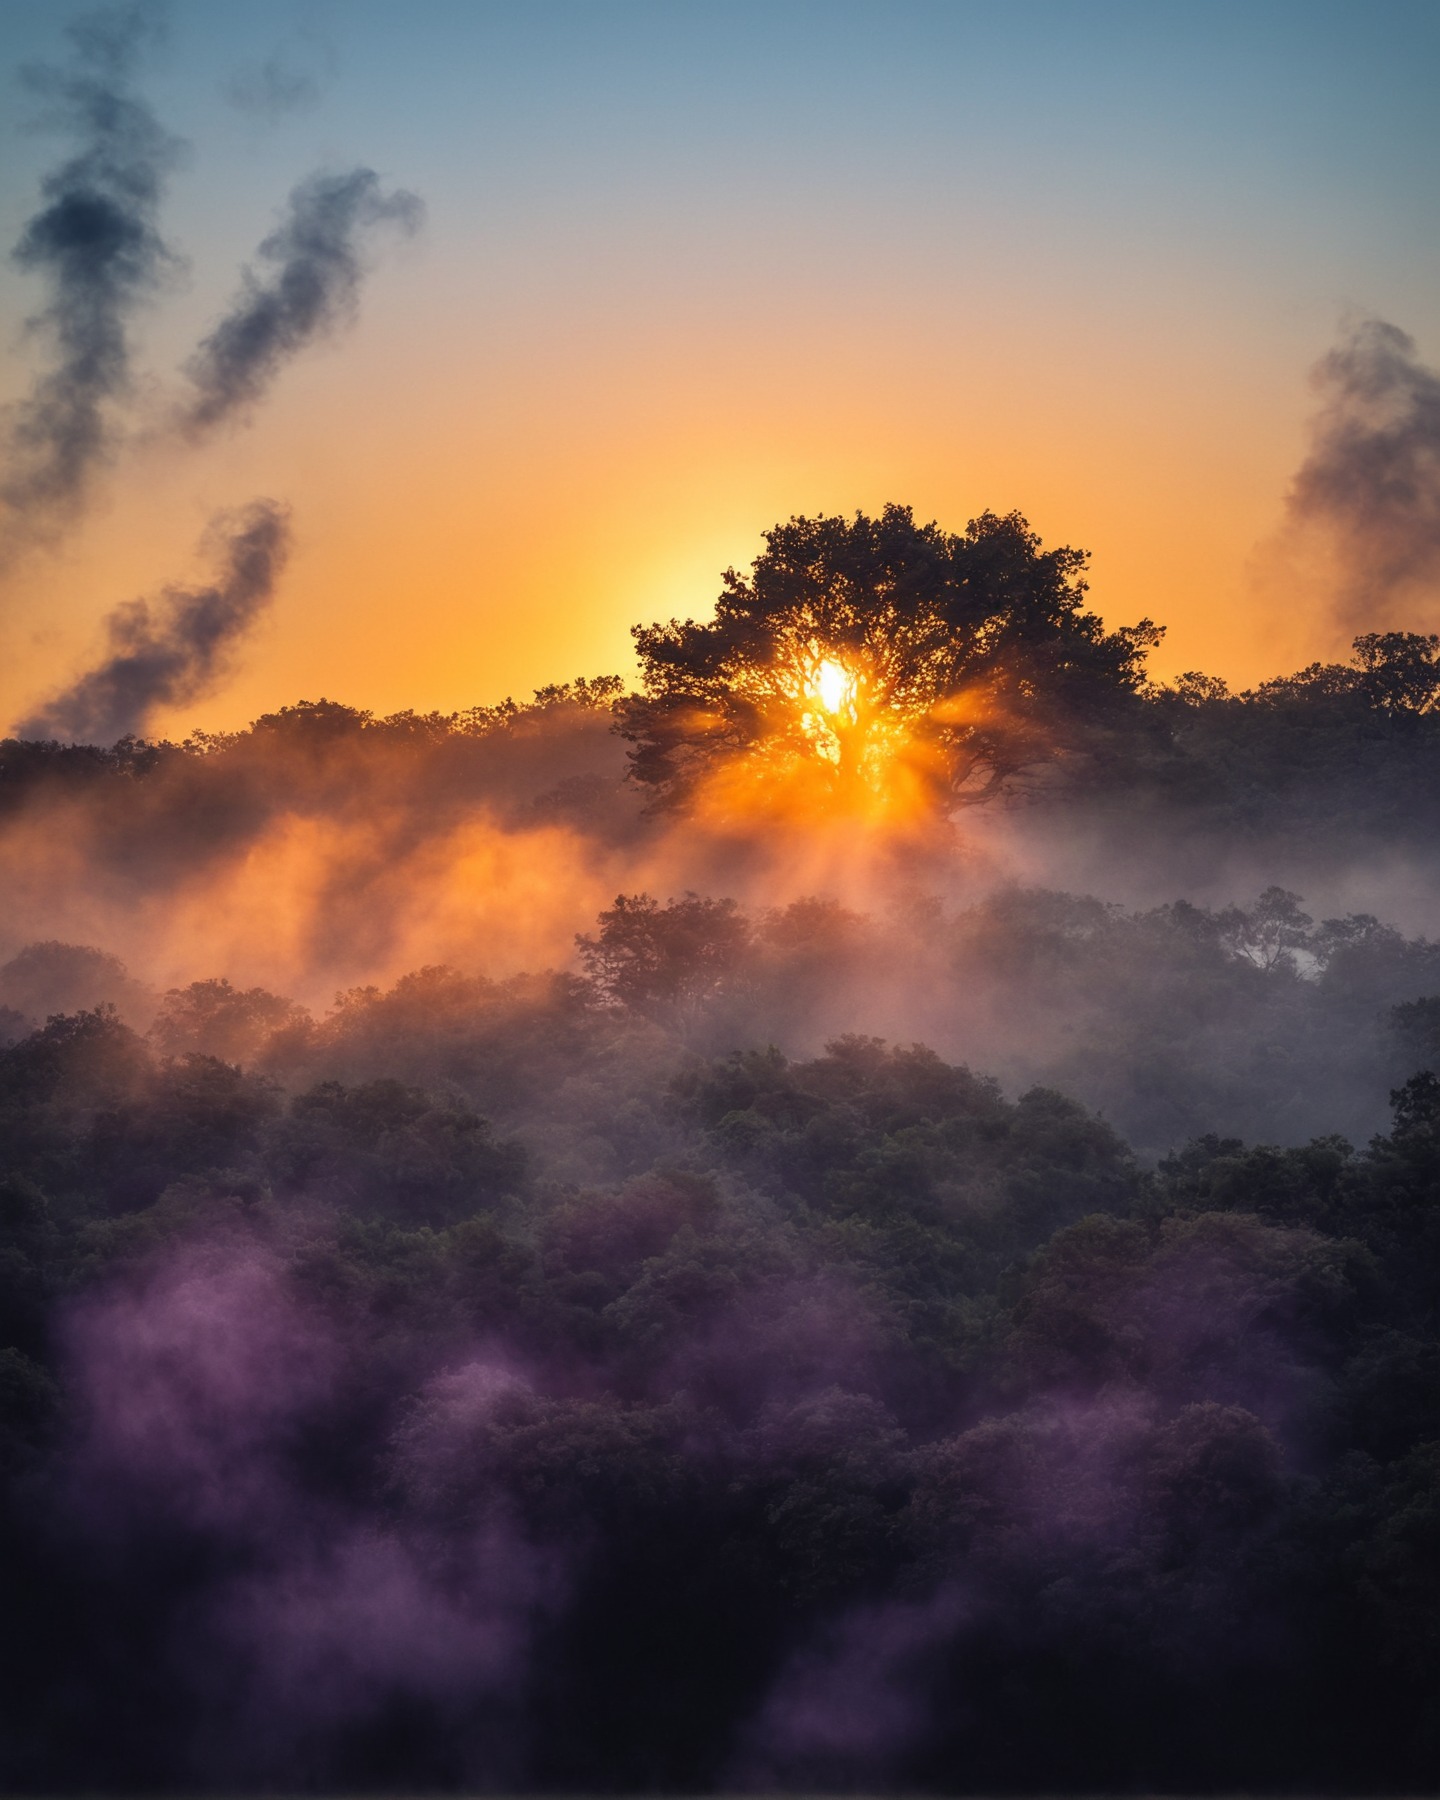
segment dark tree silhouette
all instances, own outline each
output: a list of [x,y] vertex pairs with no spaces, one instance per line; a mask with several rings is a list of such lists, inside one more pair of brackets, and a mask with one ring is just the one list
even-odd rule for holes
[[716,768],[746,766],[760,776],[809,770],[829,794],[882,791],[896,781],[945,810],[987,799],[1036,769],[1100,750],[1143,682],[1145,652],[1161,635],[1149,620],[1108,633],[1098,615],[1084,610],[1086,552],[1063,547],[1046,551],[1021,515],[983,514],[959,536],[916,522],[909,508],[889,504],[879,518],[795,518],[771,531],[748,579],[729,569],[713,622],[677,621],[634,628],[644,690],[621,710],[621,730],[633,742],[633,774],[665,803],[680,803]]
[[[1354,637],[1350,664],[1313,663],[1291,675],[1274,678],[1263,683],[1244,699],[1270,705],[1339,702],[1395,718],[1433,713],[1440,702],[1440,635],[1392,631],[1383,633],[1371,632]],[[1196,699],[1217,698],[1211,683],[1212,692],[1189,691]],[[1186,676],[1181,682],[1209,682],[1209,678]]]
[[613,908],[600,914],[598,936],[579,935],[576,941],[586,973],[608,1000],[646,1016],[682,1017],[719,991],[744,954],[751,933],[748,922],[733,899],[706,899],[689,892],[682,899],[669,901],[662,909],[650,895],[619,895]]

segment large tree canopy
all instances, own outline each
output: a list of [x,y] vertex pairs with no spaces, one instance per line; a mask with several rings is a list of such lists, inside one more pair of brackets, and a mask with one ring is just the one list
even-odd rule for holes
[[796,518],[771,530],[749,577],[727,570],[712,623],[679,620],[634,629],[644,688],[621,712],[635,776],[667,803],[683,802],[706,778],[743,772],[763,785],[804,774],[834,797],[904,794],[947,809],[984,800],[1038,768],[1096,751],[1144,681],[1144,655],[1161,634],[1149,620],[1111,632],[1084,605],[1086,552],[1063,547],[1045,551],[1021,515],[982,514],[959,536],[916,522],[910,508],[889,504],[880,516]]

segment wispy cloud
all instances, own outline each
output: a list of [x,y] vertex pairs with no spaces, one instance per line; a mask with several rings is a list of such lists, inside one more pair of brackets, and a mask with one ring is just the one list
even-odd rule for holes
[[20,737],[106,743],[142,731],[153,712],[162,706],[195,700],[210,692],[226,671],[234,647],[268,605],[288,552],[290,537],[287,510],[273,501],[260,499],[238,514],[225,514],[212,521],[208,537],[217,549],[221,570],[215,582],[201,587],[168,589],[157,603],[139,598],[117,606],[106,619],[107,655],[17,730]]
[[68,66],[29,69],[26,86],[49,105],[43,122],[78,139],[77,152],[44,179],[42,206],[28,221],[12,254],[21,267],[42,277],[48,288],[47,303],[28,323],[53,348],[53,362],[9,420],[7,469],[0,487],[8,554],[47,538],[82,507],[94,473],[112,448],[113,410],[131,384],[130,320],[176,260],[159,231],[158,216],[167,178],[183,154],[184,144],[165,130],[130,85],[132,70],[159,28],[153,10],[137,5],[98,12],[68,28],[74,54]]
[[197,393],[184,418],[192,433],[214,428],[256,403],[287,361],[313,342],[353,319],[366,270],[364,249],[372,232],[388,225],[409,236],[419,229],[424,206],[416,195],[400,189],[386,194],[373,170],[357,168],[343,174],[314,174],[292,191],[283,223],[259,246],[259,256],[275,269],[264,281],[247,268],[241,290],[227,315],[203,342],[188,368]]
[[1319,537],[1333,563],[1334,603],[1343,622],[1351,629],[1373,629],[1400,622],[1400,611],[1440,595],[1440,374],[1420,361],[1414,339],[1393,324],[1372,316],[1352,322],[1312,373],[1323,404],[1314,422],[1311,448],[1295,478],[1287,507],[1291,533]]

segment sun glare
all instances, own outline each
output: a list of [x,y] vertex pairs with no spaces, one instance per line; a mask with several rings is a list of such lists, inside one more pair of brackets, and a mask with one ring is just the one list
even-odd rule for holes
[[812,823],[824,818],[892,824],[927,820],[935,811],[936,782],[926,754],[876,675],[871,654],[857,647],[854,662],[846,661],[829,645],[810,639],[788,648],[763,670],[764,685],[756,688],[771,729],[758,736],[747,751],[714,760],[704,783],[705,803],[719,818],[765,811]]
[[823,710],[832,715],[838,713],[850,700],[854,692],[855,678],[841,663],[826,659],[818,665],[810,685],[811,695]]

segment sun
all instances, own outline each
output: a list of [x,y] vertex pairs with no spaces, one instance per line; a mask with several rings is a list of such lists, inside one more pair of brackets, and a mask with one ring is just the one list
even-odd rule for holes
[[837,715],[853,701],[856,685],[855,676],[839,662],[827,658],[818,664],[809,682],[809,695],[825,713]]
[[839,647],[810,637],[781,647],[754,685],[758,712],[770,726],[744,750],[713,762],[704,784],[704,803],[718,818],[763,812],[811,823],[825,817],[861,824],[908,827],[934,817],[938,770],[916,730],[917,714],[898,707],[876,663],[881,661],[868,646]]

